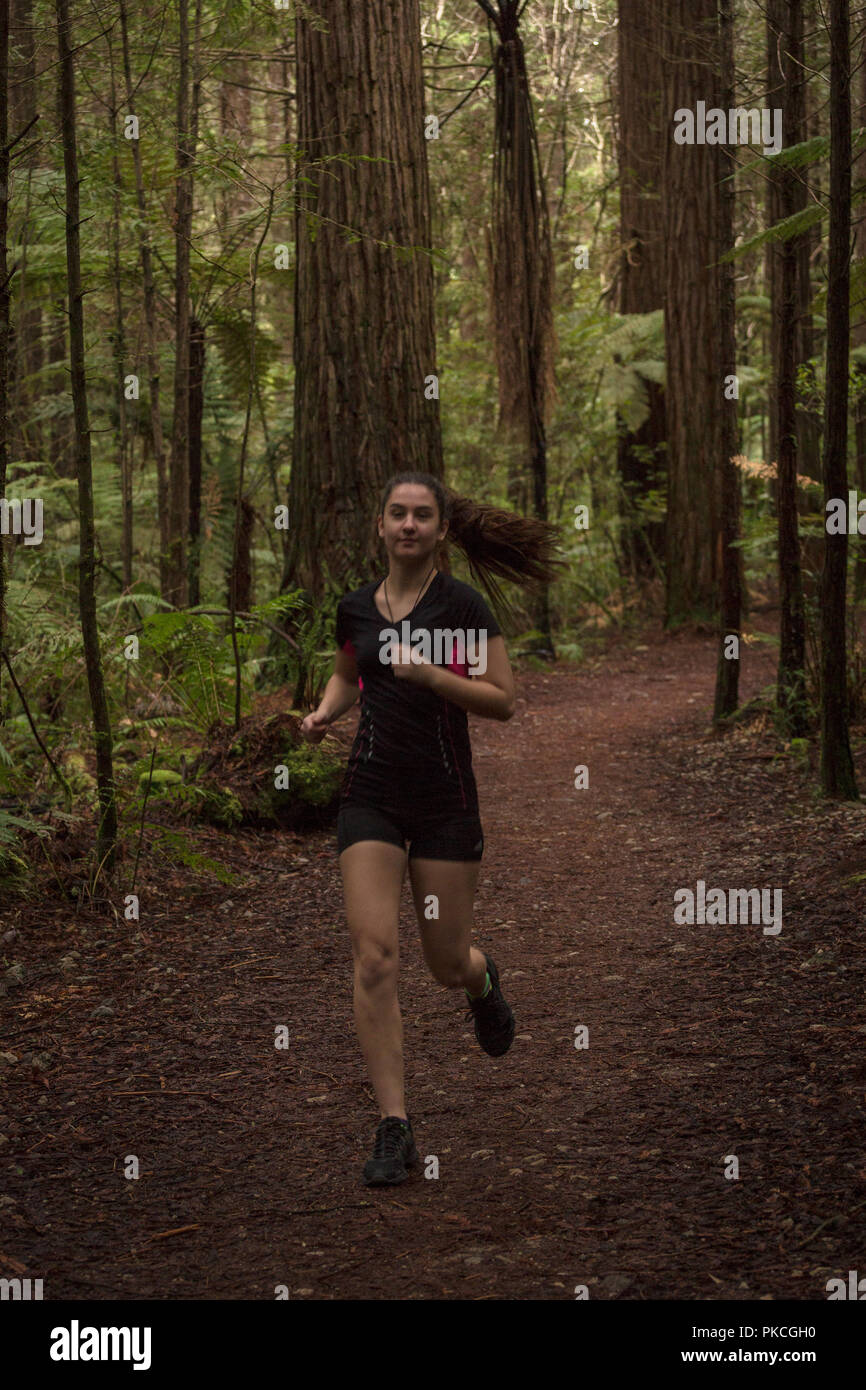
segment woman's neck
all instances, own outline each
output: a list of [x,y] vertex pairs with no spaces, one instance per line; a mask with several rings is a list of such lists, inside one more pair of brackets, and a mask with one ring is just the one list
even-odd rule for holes
[[437,567],[435,558],[430,557],[420,562],[408,563],[392,560],[386,577],[389,597],[402,601],[411,597],[415,597],[423,586],[433,581]]

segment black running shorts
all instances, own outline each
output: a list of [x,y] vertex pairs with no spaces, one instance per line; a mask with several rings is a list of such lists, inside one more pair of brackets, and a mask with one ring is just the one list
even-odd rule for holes
[[405,850],[405,841],[410,841],[409,857],[457,861],[481,861],[484,844],[482,825],[478,814],[443,812],[436,813],[384,811],[372,806],[349,803],[340,807],[337,823],[337,851],[339,855],[350,845],[362,840],[382,840]]

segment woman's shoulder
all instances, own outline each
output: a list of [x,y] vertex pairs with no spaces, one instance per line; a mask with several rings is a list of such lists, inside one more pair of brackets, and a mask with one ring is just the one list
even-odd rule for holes
[[464,601],[476,601],[482,598],[480,592],[471,585],[442,570],[443,592],[451,597]]
[[485,630],[490,637],[501,635],[502,629],[493,610],[484,595],[472,585],[443,572],[442,598],[457,625]]
[[348,611],[365,606],[366,602],[381,581],[374,580],[347,592],[339,599],[338,606]]
[[443,571],[443,595],[454,602],[474,610],[489,612],[489,606],[485,597],[480,591],[471,585]]

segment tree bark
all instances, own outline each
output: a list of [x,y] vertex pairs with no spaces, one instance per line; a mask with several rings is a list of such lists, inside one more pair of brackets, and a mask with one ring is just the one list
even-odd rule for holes
[[[855,481],[860,496],[866,496],[866,361],[859,362],[854,408],[855,440]],[[855,539],[856,550],[854,588],[855,601],[861,605],[866,599],[866,538],[858,535]],[[858,59],[859,75],[859,88],[855,108],[856,115],[854,123],[857,128],[866,127],[866,38],[861,43]],[[852,344],[860,348],[866,347],[866,308],[861,303],[856,312],[856,318],[851,327]],[[866,212],[861,204],[855,232],[855,256],[858,260],[866,258]],[[862,148],[854,160],[854,186],[866,183],[866,148]]]
[[[495,89],[494,161],[488,255],[491,267],[492,314],[499,386],[499,433],[507,448],[508,500],[517,511],[547,520],[547,411],[553,391],[553,257],[547,197],[539,152],[523,41],[519,24],[523,6],[519,0],[496,0],[496,7],[486,2],[480,6],[491,21],[498,40],[493,57]],[[554,656],[547,585],[531,601],[533,626],[540,632],[544,651]]]
[[442,476],[439,402],[424,381],[436,374],[429,201],[418,0],[319,0],[316,8],[329,27],[323,32],[302,16],[297,19],[299,176],[308,182],[300,185],[296,218],[294,454],[289,493],[291,540],[282,588],[294,583],[316,595],[322,593],[326,571],[344,581],[355,575],[362,583],[380,569],[380,552],[373,519],[382,485],[392,472],[413,468]]
[[[147,340],[147,356],[149,387],[150,426],[157,476],[157,504],[159,535],[160,594],[166,600],[169,592],[168,557],[169,543],[169,508],[168,485],[160,399],[160,371],[158,349],[156,295],[151,247],[151,238],[139,140],[131,140],[139,218],[139,246],[142,269],[142,280]],[[130,58],[125,0],[117,0],[122,35],[127,114],[135,115],[135,103]]]
[[[668,449],[668,498],[666,544],[666,625],[670,627],[694,618],[717,625],[721,549],[716,482],[721,443],[720,429],[723,388],[718,328],[720,314],[717,262],[719,217],[718,148],[703,144],[678,144],[667,138],[663,162],[664,222],[667,251],[665,318],[666,348],[666,402]],[[670,117],[681,108],[696,111],[698,103],[717,90],[716,0],[674,0],[666,6],[666,108]]]
[[[189,342],[191,309],[190,298],[190,247],[193,219],[193,162],[195,157],[197,100],[190,101],[189,0],[179,0],[179,69],[177,103],[177,141],[175,220],[175,354],[174,399],[169,484],[168,600],[180,608],[188,603],[187,547],[189,523]],[[199,70],[198,58],[201,12],[201,0],[196,0],[192,80],[197,93]]]
[[[52,299],[51,310],[49,317],[50,331],[47,350],[49,365],[57,370],[51,372],[51,383],[55,397],[68,398],[69,386],[66,367],[67,355],[66,345],[67,331],[65,306],[62,299]],[[49,447],[56,477],[75,477],[73,433],[66,414],[58,413],[52,416],[49,429]]]
[[189,403],[189,550],[188,554],[189,602],[194,607],[200,604],[201,552],[202,426],[204,397],[203,384],[205,364],[205,326],[195,317],[190,322]]
[[37,460],[43,458],[43,425],[36,416],[36,409],[42,390],[39,377],[44,358],[42,340],[42,305],[37,295],[30,293],[27,275],[29,246],[39,235],[30,208],[30,175],[39,162],[36,148],[39,127],[34,122],[37,115],[37,97],[33,0],[12,0],[8,19],[11,42],[21,57],[10,64],[8,110],[15,138],[30,125],[29,134],[25,136],[16,158],[16,175],[21,184],[27,181],[26,208],[19,222],[20,254],[16,295],[15,362],[10,362],[10,388],[14,380],[14,393],[9,389],[10,434],[16,457]]
[[[739,472],[732,460],[739,448],[738,402],[723,391],[721,402],[719,476],[720,545],[720,639],[714,707],[714,721],[730,715],[738,706],[743,581],[742,553],[736,543],[740,538],[741,497]],[[727,383],[736,373],[736,314],[735,275],[733,262],[720,262],[718,267],[720,311],[719,328],[722,380]],[[734,248],[735,182],[736,163],[728,147],[719,146],[718,151],[719,198],[719,256],[725,255]],[[734,109],[734,41],[733,0],[719,0],[720,107],[725,110]],[[737,659],[726,653],[729,637],[737,638]]]
[[[621,245],[619,313],[644,314],[665,307],[665,249],[661,184],[663,144],[671,136],[664,102],[664,71],[662,59],[662,7],[659,0],[620,0],[618,26],[620,235]],[[665,521],[641,521],[638,502],[664,481],[666,425],[664,389],[659,383],[645,380],[650,415],[636,432],[628,431],[624,423],[618,423],[617,463],[621,486],[622,550],[629,570],[636,575],[654,573],[653,556],[663,558],[665,541]]]
[[[777,485],[778,557],[780,608],[780,647],[777,677],[777,705],[790,736],[804,737],[808,730],[805,673],[805,619],[798,531],[797,488],[796,350],[797,346],[798,260],[800,249],[795,238],[776,245],[774,258],[774,352],[771,400],[771,416],[777,452]],[[802,0],[768,0],[767,23],[770,85],[782,109],[783,148],[796,143],[802,136]],[[800,201],[796,170],[770,168],[769,177],[774,190],[772,201],[776,218],[786,218],[794,214]]]
[[[9,88],[9,6],[3,3],[0,7],[0,498],[5,497],[9,454],[8,383],[10,320],[10,294],[7,238],[8,234],[9,152],[8,92]],[[0,655],[6,649],[6,590],[5,539],[0,533]],[[0,685],[0,723],[3,723],[2,689]]]
[[[249,81],[248,64],[246,58],[240,58],[227,65],[234,81],[224,80],[220,83],[219,98],[220,132],[224,142],[233,141],[244,156],[250,147],[251,131],[251,93],[247,85]],[[228,183],[219,193],[220,219],[226,241],[231,239],[230,221],[237,215],[253,208],[253,199],[242,179]]]
[[[848,499],[847,458],[847,410],[848,406],[851,185],[851,145],[849,0],[829,0],[830,70],[830,212],[828,263],[824,465],[825,505],[832,498]],[[850,747],[848,717],[846,631],[847,531],[835,535],[826,532],[821,604],[821,779],[824,796],[842,799],[859,799]]]
[[245,612],[250,610],[252,598],[252,571],[251,552],[255,521],[255,509],[249,497],[244,495],[240,504],[240,521],[235,531],[234,556],[228,567],[227,574],[226,601],[229,612]]
[[[781,261],[783,244],[770,240],[764,246],[764,277],[770,306],[767,330],[766,351],[771,366],[767,426],[768,451],[765,461],[772,464],[778,462],[778,413],[774,406],[780,388],[776,372],[780,357],[779,333],[783,307],[781,279]],[[771,110],[783,107],[785,77],[782,54],[785,31],[786,0],[767,0],[765,37],[766,47],[767,90],[765,104]],[[765,204],[765,219],[768,227],[781,219],[781,182],[770,160],[766,167]],[[769,485],[774,511],[778,504],[778,481]]]
[[[797,361],[804,384],[797,411],[798,467],[800,472],[816,479],[820,476],[822,420],[815,403],[819,395],[814,365],[809,362],[818,352],[818,336],[811,311],[813,252],[821,243],[822,228],[816,224],[797,239]],[[812,32],[817,28],[812,0],[806,0],[802,5],[800,57],[805,66],[800,74],[801,86],[797,95],[800,141],[810,138],[810,68],[817,65],[817,44]],[[795,207],[802,208],[809,204],[809,182],[802,171],[795,193]],[[798,506],[801,513],[814,512],[814,500],[798,493]],[[813,193],[819,194],[813,178]],[[806,34],[810,38],[807,49]]]
[[71,387],[73,396],[80,535],[79,548],[79,607],[94,733],[99,814],[96,849],[99,868],[110,870],[115,861],[117,840],[117,813],[112,761],[112,738],[103,673],[96,610],[95,574],[96,564],[92,471],[85,369],[84,325],[80,257],[79,188],[76,135],[76,108],[73,44],[67,0],[56,0],[59,58],[61,135],[64,157],[66,199],[66,237]]
[[110,229],[113,286],[115,302],[115,327],[113,337],[117,399],[117,421],[116,444],[120,477],[121,509],[121,568],[124,589],[128,592],[132,585],[133,517],[132,456],[125,389],[125,359],[126,355],[125,322],[121,269],[121,231],[123,183],[118,155],[119,134],[117,120],[118,114],[114,67],[114,55],[109,37],[109,57],[111,77],[111,95],[110,114],[112,137],[113,196]]
[[235,669],[235,728],[239,730],[241,719],[241,664],[236,625],[236,609],[240,601],[243,611],[249,609],[252,591],[251,549],[255,514],[252,504],[245,494],[245,471],[254,393],[256,388],[257,324],[257,291],[259,262],[262,248],[268,236],[273,213],[274,191],[270,188],[267,215],[250,262],[250,351],[246,411],[238,467],[229,596],[230,623]]

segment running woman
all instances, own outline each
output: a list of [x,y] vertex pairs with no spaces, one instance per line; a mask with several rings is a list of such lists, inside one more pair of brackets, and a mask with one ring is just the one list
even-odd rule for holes
[[[343,596],[337,607],[335,667],[317,710],[303,719],[301,734],[315,744],[361,694],[361,714],[341,790],[336,839],[354,962],[354,1014],[357,1032],[381,1114],[372,1154],[362,1172],[367,1186],[401,1184],[419,1158],[405,1102],[401,1015],[398,1002],[399,904],[407,863],[425,961],[434,978],[448,988],[463,988],[480,1048],[495,1058],[509,1051],[515,1032],[514,1015],[500,988],[498,966],[489,954],[471,945],[474,901],[484,843],[465,712],[506,721],[515,711],[514,682],[501,630],[487,603],[473,587],[450,576],[444,541],[448,531],[497,594],[490,572],[521,579],[551,578],[552,526],[456,497],[431,475],[412,472],[391,477],[383,494],[376,526],[390,560],[387,575]],[[431,659],[419,660],[417,646],[427,634]],[[456,636],[462,634],[466,649],[461,653]]]

